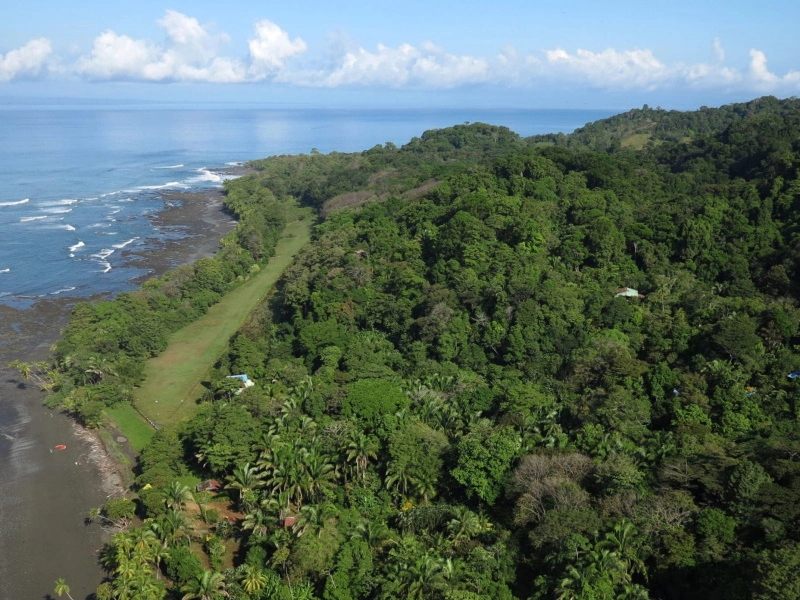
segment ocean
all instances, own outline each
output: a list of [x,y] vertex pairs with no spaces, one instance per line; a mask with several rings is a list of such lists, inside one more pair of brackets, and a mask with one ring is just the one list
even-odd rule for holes
[[[135,287],[133,280],[147,274],[129,253],[150,249],[167,238],[187,235],[178,228],[161,228],[147,217],[163,209],[168,201],[162,193],[222,186],[230,167],[275,154],[364,150],[389,141],[399,146],[425,131],[470,121],[504,125],[523,136],[541,133],[566,132],[615,113],[607,110],[489,110],[485,109],[431,110],[283,110],[253,106],[162,107],[153,105],[40,107],[0,104],[0,307],[27,310],[41,300],[112,294]],[[55,578],[66,577],[75,598],[87,597],[102,580],[95,554],[102,545],[103,533],[95,526],[84,526],[83,519],[91,507],[101,505],[106,496],[89,456],[92,444],[76,437],[72,421],[43,407],[38,392],[19,389],[12,372],[0,366],[0,598],[41,598],[52,592]],[[42,354],[58,334],[58,324],[46,319],[36,336],[14,340],[28,352]],[[65,452],[53,452],[54,443],[69,446]],[[15,323],[9,321],[1,330],[15,332]],[[0,362],[10,359],[0,351]]]
[[29,109],[17,106],[0,106],[0,162],[3,178],[0,194],[0,302],[24,308],[39,298],[69,295],[85,297],[101,291],[114,293],[131,287],[130,280],[144,273],[125,263],[121,250],[139,250],[158,237],[181,235],[155,229],[146,216],[164,207],[160,192],[220,186],[225,176],[220,170],[247,160],[279,154],[364,150],[388,141],[402,145],[425,130],[476,121],[507,126],[521,135],[569,131],[614,112],[599,110],[284,110],[251,108],[155,109],[145,105],[119,108],[78,107]]

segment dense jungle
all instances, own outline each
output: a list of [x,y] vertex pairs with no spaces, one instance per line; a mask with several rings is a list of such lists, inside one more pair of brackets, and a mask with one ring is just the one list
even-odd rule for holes
[[[255,309],[203,381],[205,392],[190,420],[159,428],[140,455],[130,497],[111,500],[93,516],[118,529],[101,556],[110,578],[96,592],[97,599],[291,599],[592,600],[800,598],[800,337],[800,100],[767,98],[686,113],[643,107],[564,135],[522,138],[504,127],[472,122],[424,133],[400,147],[388,143],[361,152],[278,156],[249,163],[253,173],[226,183],[226,206],[240,221],[216,256],[180,268],[109,301],[78,304],[50,362],[19,367],[49,390],[47,401],[91,427],[104,427],[106,409],[130,401],[143,376],[144,361],[166,349],[169,334],[197,318],[268,260],[286,223],[313,211],[314,234],[266,300]],[[245,374],[257,384],[241,391],[235,374]],[[211,491],[195,491],[196,483],[209,480]]]

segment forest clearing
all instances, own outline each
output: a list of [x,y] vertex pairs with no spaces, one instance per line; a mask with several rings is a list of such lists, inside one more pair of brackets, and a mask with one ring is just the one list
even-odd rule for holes
[[268,264],[247,282],[229,293],[218,303],[210,308],[204,316],[173,334],[165,352],[149,360],[145,368],[145,380],[135,393],[134,405],[145,417],[160,425],[173,424],[190,415],[203,391],[201,383],[206,373],[226,348],[229,339],[239,328],[250,312],[271,289],[297,252],[309,241],[311,221],[305,220],[289,223],[277,245],[275,255],[269,260]]

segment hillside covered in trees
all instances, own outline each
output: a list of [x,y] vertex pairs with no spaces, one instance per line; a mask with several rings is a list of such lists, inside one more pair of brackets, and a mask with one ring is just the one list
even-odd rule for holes
[[[226,184],[229,201],[242,221],[220,258],[227,267],[209,263],[165,277],[111,303],[78,306],[54,360],[61,368],[53,396],[63,404],[89,398],[96,408],[126,400],[121,391],[137,382],[137,363],[163,346],[160,325],[125,315],[139,305],[183,323],[269,254],[278,222],[261,208],[310,206],[325,216],[272,297],[254,312],[208,375],[208,395],[189,421],[159,431],[140,457],[134,499],[110,502],[103,517],[120,524],[137,515],[143,521],[116,534],[102,556],[111,578],[98,589],[97,598],[375,599],[379,598],[585,600],[800,598],[800,382],[798,272],[800,253],[800,103],[767,97],[750,103],[688,113],[636,110],[558,140],[523,139],[504,128],[475,123],[426,133],[402,147],[380,146],[362,153],[273,157],[253,164],[257,173]],[[639,151],[622,148],[618,141],[657,115],[666,135]],[[234,373],[247,373],[259,384],[236,396],[221,382]],[[192,494],[185,482],[219,480],[222,492]]]
[[614,151],[624,148],[640,148],[648,143],[657,144],[667,141],[688,141],[694,138],[717,134],[738,121],[770,115],[782,118],[795,112],[800,108],[800,101],[796,98],[780,100],[774,97],[763,97],[744,103],[731,104],[718,108],[702,107],[695,111],[665,110],[659,107],[654,109],[646,105],[609,118],[590,123],[569,135],[551,134],[533,136],[527,141],[534,144],[553,144],[586,148],[596,151]]

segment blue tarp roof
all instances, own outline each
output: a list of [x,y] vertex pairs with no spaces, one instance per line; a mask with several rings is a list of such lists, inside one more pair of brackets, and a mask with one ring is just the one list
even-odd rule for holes
[[239,375],[235,375],[227,376],[227,378],[235,378],[239,379],[244,382],[248,382],[248,376],[245,374],[237,374]]

